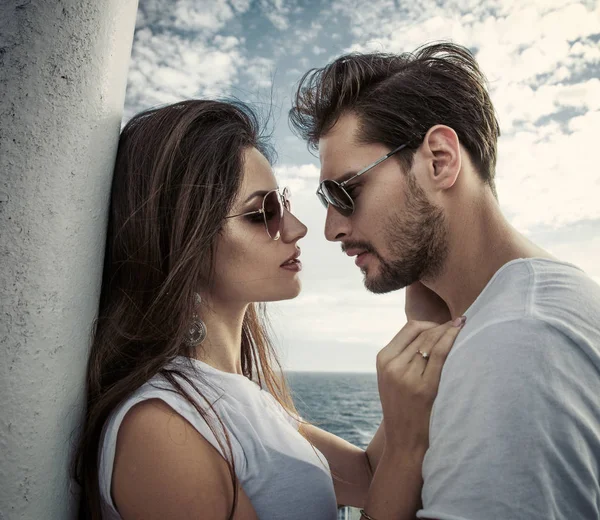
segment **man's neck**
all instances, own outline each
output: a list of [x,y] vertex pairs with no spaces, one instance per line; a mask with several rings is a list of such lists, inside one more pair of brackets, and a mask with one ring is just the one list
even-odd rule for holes
[[469,205],[462,205],[449,223],[449,253],[442,273],[433,280],[423,280],[423,284],[438,294],[447,304],[453,317],[462,316],[483,290],[495,273],[505,264],[515,259],[538,257],[552,258],[550,254],[531,242],[512,227],[502,214],[496,200],[487,188],[486,193],[480,200]]

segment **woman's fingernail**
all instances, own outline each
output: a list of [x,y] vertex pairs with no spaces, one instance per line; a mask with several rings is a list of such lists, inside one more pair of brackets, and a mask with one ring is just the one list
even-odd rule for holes
[[462,316],[458,318],[457,318],[453,321],[453,325],[456,327],[460,328],[461,327],[465,324],[467,318],[465,317],[467,316]]

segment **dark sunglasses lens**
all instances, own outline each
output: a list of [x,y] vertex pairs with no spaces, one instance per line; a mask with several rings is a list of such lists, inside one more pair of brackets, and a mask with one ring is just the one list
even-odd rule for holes
[[350,216],[353,212],[354,208],[353,201],[343,188],[339,186],[336,182],[326,180],[322,182],[321,187],[324,197],[328,203],[335,207],[343,216]]
[[326,209],[328,208],[329,204],[328,200],[325,197],[320,188],[318,192],[317,190],[317,196],[319,200]]
[[267,231],[269,235],[273,239],[277,237],[280,230],[280,226],[283,214],[283,208],[279,194],[276,190],[266,195],[264,201],[264,215]]

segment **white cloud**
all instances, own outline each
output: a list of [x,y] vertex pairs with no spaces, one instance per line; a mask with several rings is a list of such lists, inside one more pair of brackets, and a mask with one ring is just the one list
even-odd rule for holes
[[276,172],[278,176],[285,177],[297,177],[305,179],[319,179],[320,171],[319,167],[313,164],[304,164],[302,165],[282,165],[276,167]]
[[[600,33],[600,3],[591,9],[578,2],[547,2],[543,4],[535,0],[525,0],[518,3],[487,0],[476,6],[446,2],[442,5],[431,2],[406,4],[407,10],[396,10],[384,2],[370,2],[368,6],[363,5],[350,14],[351,26],[357,40],[350,48],[357,51],[382,50],[389,52],[402,52],[409,51],[426,42],[444,39],[451,39],[477,50],[477,57],[483,69],[491,80],[502,84],[532,80],[540,75],[552,73],[562,66],[575,67],[582,58],[598,64],[598,46],[590,37]],[[334,3],[340,10],[344,11],[347,1],[339,1]]]
[[205,2],[177,2],[173,9],[173,15],[176,22],[175,26],[180,29],[191,30],[219,30],[229,20],[233,17],[234,13],[226,2],[220,2],[212,0]]
[[288,186],[294,194],[307,189],[314,193],[320,173],[320,168],[313,164],[305,164],[301,165],[283,165],[275,166],[274,171],[281,185]]
[[[170,29],[174,28],[189,31],[202,31],[214,34],[224,27],[226,23],[232,19],[235,14],[227,0],[143,0],[139,5],[137,24],[137,28],[150,26]],[[236,1],[235,6],[237,12],[243,12],[249,8],[249,2]]]
[[600,80],[593,78],[573,84],[563,83],[544,85],[536,87],[523,83],[509,83],[502,88],[496,87],[491,95],[500,121],[502,134],[511,133],[519,130],[521,126],[528,124],[532,125],[541,118],[552,116],[564,109],[568,108],[580,111],[592,111],[600,109]]
[[[356,288],[349,290],[341,289],[337,283],[327,292],[315,290],[302,295],[294,300],[273,305],[274,316],[278,316],[275,325],[280,324],[277,329],[282,338],[302,337],[303,341],[316,341],[332,344],[337,342],[348,343],[359,343],[377,349],[382,349],[406,323],[403,310],[404,304],[404,291],[385,295],[370,295],[362,286],[358,269],[352,265]],[[301,320],[289,319],[294,316],[302,316]],[[280,326],[285,322],[285,327]]]
[[250,84],[259,88],[269,88],[272,86],[273,76],[275,72],[275,64],[274,60],[262,57],[253,57],[246,62],[243,68],[243,72],[250,80]]
[[239,80],[241,74],[245,73],[245,88],[270,86],[270,76],[267,70],[270,61],[256,57],[248,58],[244,38],[220,32],[231,22],[250,8],[250,0],[239,0],[232,2],[221,0],[142,0],[139,7],[129,75],[126,103],[126,117],[142,109],[191,97],[223,97],[231,94],[231,89]]
[[[128,108],[136,110],[150,106],[196,96],[217,96],[226,91],[236,79],[242,56],[238,43],[230,39],[207,41],[200,38],[190,40],[169,32],[152,33],[151,28],[144,28],[136,32],[128,81],[127,102]],[[223,44],[223,49],[218,46]]]
[[250,6],[251,6],[252,0],[229,0],[229,2],[235,10],[239,13],[243,13],[249,10]]
[[[405,10],[397,10],[387,2],[374,0],[367,5],[362,5],[350,13],[351,29],[357,39],[350,49],[355,51],[383,50],[390,52],[402,52],[409,51],[426,42],[444,39],[451,39],[477,50],[477,57],[483,69],[494,84],[498,81],[502,84],[532,80],[540,75],[552,73],[563,65],[568,68],[576,66],[582,58],[597,65],[600,53],[597,44],[589,38],[600,33],[600,4],[590,8],[579,2],[540,2],[536,0],[524,0],[520,2],[491,1],[464,3],[446,2],[442,5],[432,2],[405,4]],[[334,2],[335,9],[345,13],[349,3],[344,0]]]
[[600,257],[600,236],[591,229],[586,232],[577,230],[576,228],[562,238],[558,238],[548,244],[548,249],[559,258],[577,265],[589,274],[597,279],[600,279],[600,265],[598,261]]
[[530,131],[520,132],[500,140],[497,185],[501,204],[515,226],[525,232],[537,226],[546,226],[557,228],[582,220],[600,219],[600,205],[597,200],[600,195],[600,180],[595,155],[600,127],[600,111],[589,112],[571,120],[565,132],[553,124]]
[[291,11],[291,2],[284,0],[260,0],[260,6],[264,15],[278,30],[283,31],[287,30],[289,27],[289,15]]

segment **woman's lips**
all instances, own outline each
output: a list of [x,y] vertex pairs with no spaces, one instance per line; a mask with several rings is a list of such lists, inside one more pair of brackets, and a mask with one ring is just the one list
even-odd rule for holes
[[298,259],[293,259],[281,265],[280,267],[284,269],[296,272],[298,272],[302,270],[302,264],[300,260]]

